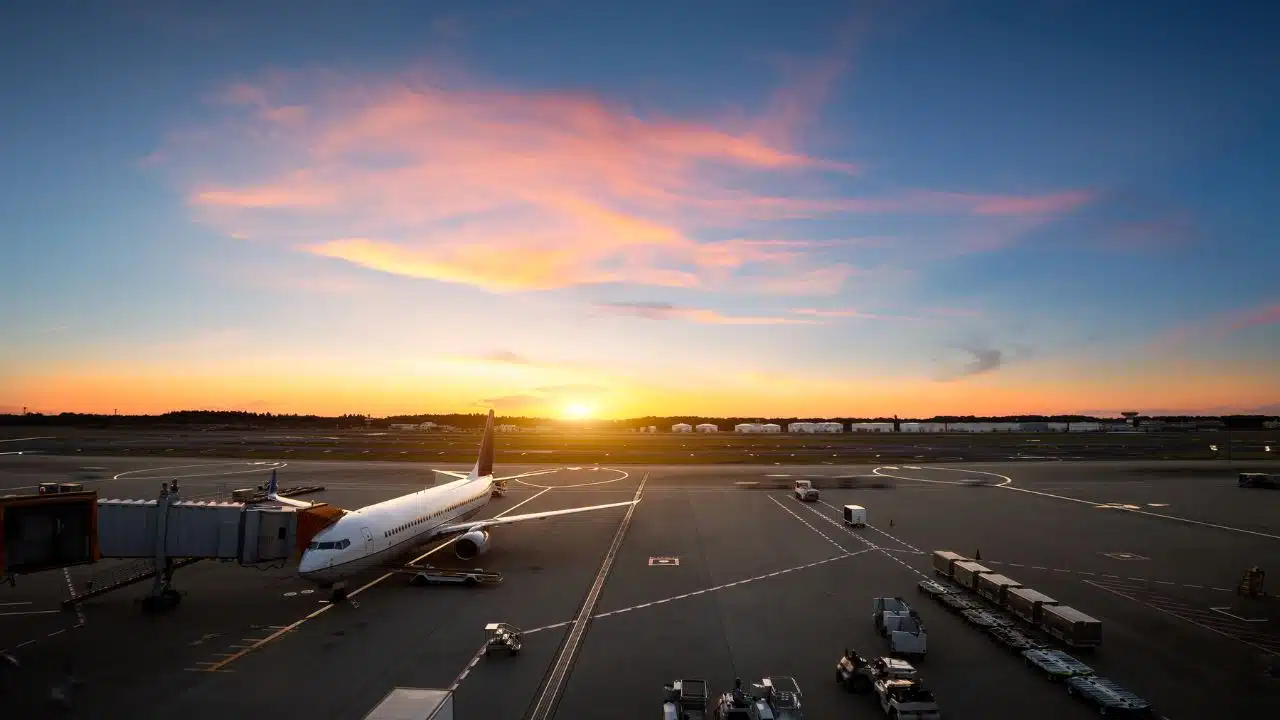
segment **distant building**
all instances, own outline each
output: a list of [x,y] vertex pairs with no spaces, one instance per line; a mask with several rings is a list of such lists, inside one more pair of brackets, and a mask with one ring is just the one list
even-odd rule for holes
[[920,433],[939,433],[946,432],[948,428],[947,424],[934,422],[904,422],[899,424],[901,432]]
[[762,425],[761,426],[761,432],[768,433],[777,433],[781,432],[781,426],[777,424],[771,423],[767,423]]
[[810,422],[793,422],[788,424],[787,428],[787,432],[792,433],[810,433],[817,432],[817,424]]
[[892,432],[894,428],[893,423],[878,423],[873,422],[869,423],[851,423],[850,428],[850,432]]
[[700,433],[714,433],[719,431],[718,425],[707,423],[696,425],[696,431]]
[[1018,431],[1025,432],[1050,432],[1050,424],[1047,422],[1019,422],[1017,427]]
[[391,430],[419,430],[419,424],[394,423],[389,426]]
[[676,433],[687,433],[693,431],[693,427],[686,423],[678,423],[671,426],[671,432]]
[[741,433],[758,433],[765,432],[764,425],[759,423],[742,423],[735,426],[734,431]]
[[844,424],[841,422],[828,421],[817,423],[817,432],[824,433],[844,433]]
[[521,427],[513,424],[503,424],[496,426],[497,432],[506,433],[519,432],[523,429]]

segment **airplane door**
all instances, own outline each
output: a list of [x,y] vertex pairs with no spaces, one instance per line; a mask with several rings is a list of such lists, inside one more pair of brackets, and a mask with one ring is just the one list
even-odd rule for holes
[[365,539],[365,549],[368,554],[372,554],[375,552],[373,536],[369,528],[363,527],[361,531]]

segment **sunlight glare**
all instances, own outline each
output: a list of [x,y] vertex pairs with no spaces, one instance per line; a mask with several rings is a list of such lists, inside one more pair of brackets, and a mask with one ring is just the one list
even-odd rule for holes
[[571,419],[584,419],[590,416],[591,410],[588,406],[580,403],[573,403],[566,406],[564,413],[565,417]]

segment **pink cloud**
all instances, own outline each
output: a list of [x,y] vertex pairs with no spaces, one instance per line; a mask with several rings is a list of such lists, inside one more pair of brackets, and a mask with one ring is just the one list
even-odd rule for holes
[[791,311],[796,314],[825,318],[848,318],[879,319],[881,315],[869,313],[853,309],[828,309],[806,308],[798,308]]
[[1207,340],[1220,340],[1236,332],[1258,327],[1280,324],[1280,301],[1271,301],[1255,307],[1239,309],[1177,327],[1163,333],[1152,342],[1153,347],[1159,350],[1167,350],[1182,344]]
[[[639,114],[624,106],[583,94],[485,89],[456,75],[347,78],[331,73],[271,74],[259,82],[231,84],[216,100],[242,113],[223,124],[177,135],[150,159],[177,173],[201,219],[225,231],[286,242],[301,250],[384,272],[469,285],[495,291],[547,290],[588,283],[621,283],[707,289],[734,287],[770,294],[834,294],[857,269],[813,258],[814,243],[743,239],[699,242],[699,229],[857,213],[923,213],[1039,216],[1066,211],[1087,200],[1087,193],[1074,192],[1022,197],[908,191],[882,198],[847,197],[832,192],[828,175],[858,172],[855,163],[812,156],[794,149],[792,128],[806,124],[845,64],[833,59],[780,96],[763,119],[734,130],[710,124]],[[777,195],[744,189],[777,180],[805,192]]]
[[612,313],[655,320],[680,320],[701,324],[748,325],[816,324],[816,321],[773,316],[732,316],[708,309],[682,307],[662,302],[620,302],[616,303],[597,303],[594,308]]

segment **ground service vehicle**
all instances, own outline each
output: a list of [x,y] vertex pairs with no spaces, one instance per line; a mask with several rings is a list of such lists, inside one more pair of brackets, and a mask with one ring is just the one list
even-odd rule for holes
[[961,561],[953,564],[952,568],[954,572],[952,576],[956,583],[968,590],[976,590],[976,582],[979,575],[993,572],[992,570],[972,561]]
[[1014,623],[1012,619],[991,611],[984,609],[971,609],[960,612],[966,621],[980,628],[1008,627]]
[[820,498],[818,489],[813,487],[812,482],[808,480],[797,480],[794,484],[793,491],[796,497],[803,501],[816,501]]
[[1047,633],[1073,648],[1083,648],[1096,647],[1101,644],[1102,634],[1101,622],[1068,606],[1042,606],[1041,621],[1039,627]]
[[1239,474],[1238,479],[1239,487],[1280,488],[1280,474],[1244,472]]
[[440,568],[431,565],[419,566],[409,565],[396,571],[411,573],[410,583],[416,585],[449,584],[459,584],[469,587],[473,587],[482,584],[498,584],[502,582],[502,577],[500,573],[487,571],[480,569],[465,570]]
[[1022,587],[1020,583],[1000,574],[988,573],[976,576],[976,589],[979,595],[998,606],[1003,606],[1006,594],[1008,590]]
[[936,573],[947,578],[952,578],[954,574],[953,565],[958,562],[966,562],[968,558],[950,551],[939,550],[934,552],[933,557],[933,564]]
[[1058,604],[1056,600],[1044,594],[1029,588],[1010,588],[1005,592],[1004,607],[1016,616],[1029,623],[1038,626],[1040,622],[1041,611],[1044,606],[1053,606]]
[[936,596],[942,603],[950,609],[957,612],[963,612],[969,610],[981,609],[980,601],[969,597],[961,593],[956,592],[942,595]]
[[734,690],[720,696],[715,712],[715,720],[800,720],[803,716],[801,709],[801,695],[798,687],[793,678],[787,677],[763,678],[761,684],[753,685],[750,692],[743,689],[740,680],[735,680]]
[[709,695],[706,681],[701,679],[680,679],[664,687],[665,697],[663,708],[663,720],[706,720],[708,708]]
[[454,720],[454,706],[452,693],[448,690],[396,687],[376,706],[362,720]]
[[869,660],[863,657],[855,651],[846,649],[837,666],[836,677],[837,682],[851,692],[863,694],[871,692],[875,680],[884,678],[909,680],[917,678],[917,672],[911,664],[898,658],[882,657]]
[[886,679],[875,681],[874,688],[880,705],[884,713],[895,720],[940,720],[941,716],[933,694],[923,686],[919,680],[896,680]]
[[1030,667],[1038,669],[1045,673],[1050,681],[1064,680],[1071,677],[1093,675],[1094,671],[1088,666],[1063,651],[1050,649],[1035,649],[1022,652],[1025,663]]
[[1136,717],[1149,715],[1151,711],[1149,703],[1121,687],[1109,679],[1090,675],[1070,677],[1065,682],[1068,694],[1081,697],[1095,706],[1101,714],[1127,715]]
[[522,647],[522,632],[514,626],[506,623],[490,623],[485,626],[486,642],[483,653],[487,656],[494,650],[506,650],[512,655],[518,655]]
[[873,598],[873,620],[878,632],[888,640],[891,653],[919,659],[923,658],[927,651],[927,633],[919,615],[900,597],[886,598]]
[[844,524],[857,528],[865,527],[867,523],[867,513],[865,507],[858,505],[843,505]]

